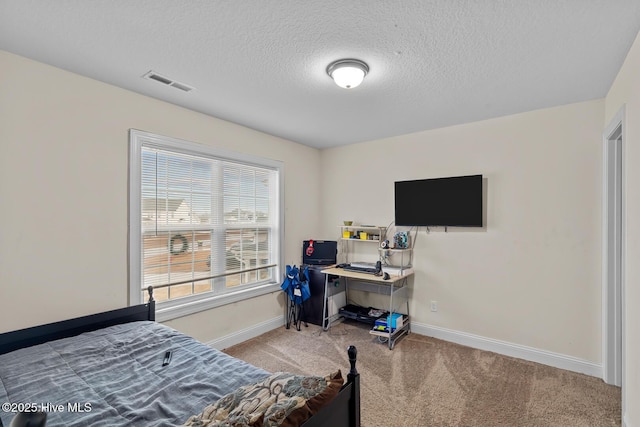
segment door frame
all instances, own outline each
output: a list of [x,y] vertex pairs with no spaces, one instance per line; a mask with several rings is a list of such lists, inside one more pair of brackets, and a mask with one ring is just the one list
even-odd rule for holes
[[[625,156],[625,108],[624,104],[603,132],[603,187],[602,210],[603,216],[602,231],[602,360],[603,380],[607,383],[622,387],[622,408],[624,414],[625,406],[624,370],[626,349],[625,336],[625,255],[626,251]],[[610,206],[616,204],[614,199],[615,195],[611,193],[612,180],[619,180],[621,200],[617,206],[621,211],[610,215]],[[615,221],[620,221],[619,234],[609,232]],[[615,154],[618,149],[621,161],[617,163]],[[617,147],[612,150],[612,143]]]

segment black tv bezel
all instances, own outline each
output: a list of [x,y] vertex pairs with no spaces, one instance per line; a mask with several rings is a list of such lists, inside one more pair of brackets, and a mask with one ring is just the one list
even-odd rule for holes
[[[478,228],[484,227],[484,204],[483,185],[484,176],[481,174],[471,174],[473,175],[450,176],[446,177],[430,178],[396,181],[394,183],[394,220],[396,226],[414,226],[437,227],[455,227]],[[453,222],[445,221],[441,222],[425,221],[416,221],[415,223],[407,222],[402,223],[397,221],[398,217],[398,210],[399,204],[397,186],[403,183],[413,183],[425,181],[435,181],[465,178],[475,178],[479,178],[480,184],[480,205],[479,222],[469,223]]]

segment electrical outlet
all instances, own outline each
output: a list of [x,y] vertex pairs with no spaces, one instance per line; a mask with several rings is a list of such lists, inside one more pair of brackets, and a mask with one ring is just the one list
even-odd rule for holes
[[431,304],[431,311],[433,312],[437,312],[438,310],[438,305],[437,301],[433,301],[432,299]]

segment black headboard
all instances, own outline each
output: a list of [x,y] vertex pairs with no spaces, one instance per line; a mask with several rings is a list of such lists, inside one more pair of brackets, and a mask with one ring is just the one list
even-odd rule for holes
[[149,302],[147,303],[66,320],[0,334],[0,354],[4,354],[18,349],[32,346],[53,340],[64,338],[99,329],[119,324],[145,320],[155,321],[155,302],[153,298],[153,290],[150,286],[149,293]]

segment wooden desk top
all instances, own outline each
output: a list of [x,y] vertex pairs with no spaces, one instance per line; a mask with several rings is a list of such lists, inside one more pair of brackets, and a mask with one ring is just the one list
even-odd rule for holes
[[390,279],[384,280],[382,276],[377,276],[370,274],[360,272],[344,270],[343,268],[331,267],[333,268],[322,269],[322,273],[360,280],[364,282],[368,282],[386,284],[396,283],[397,282],[407,278],[413,274],[412,272],[402,276],[396,275],[390,275]]

